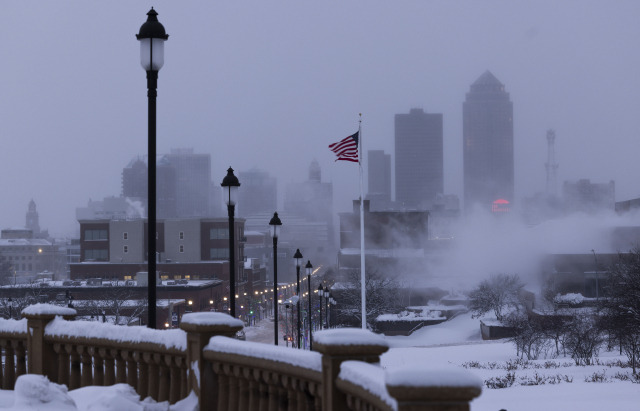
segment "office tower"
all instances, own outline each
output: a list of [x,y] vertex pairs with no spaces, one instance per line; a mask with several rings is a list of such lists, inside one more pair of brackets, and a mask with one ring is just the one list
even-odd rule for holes
[[191,148],[187,149],[172,149],[170,153],[164,156],[168,164],[175,168],[176,186],[176,213],[179,218],[211,216],[210,194],[211,172],[211,158],[210,154],[195,154]]
[[508,211],[514,199],[514,157],[513,134],[513,106],[503,84],[490,72],[486,71],[472,84],[463,104],[463,144],[464,166],[464,204],[467,211],[477,204],[485,210],[500,211]]
[[252,169],[248,171],[238,173],[238,177],[241,184],[241,188],[238,192],[238,215],[244,217],[262,213],[273,214],[277,209],[277,186],[275,177],[270,176],[268,172],[256,169]]
[[386,154],[383,150],[369,150],[367,158],[368,170],[368,190],[366,198],[370,200],[371,210],[383,210],[388,209],[391,205],[391,158],[390,154]]
[[443,193],[443,119],[442,114],[429,114],[420,109],[411,109],[409,114],[395,114],[395,179],[396,201],[401,208],[426,209],[431,207],[437,195]]
[[[156,169],[157,185],[156,189],[157,201],[157,217],[162,219],[167,218],[177,218],[176,200],[177,202],[176,169],[168,161],[165,157],[160,157],[156,163]],[[144,206],[146,217],[146,207],[148,199],[147,190],[148,182],[147,163],[139,157],[132,160],[122,171],[122,196],[138,202]]]

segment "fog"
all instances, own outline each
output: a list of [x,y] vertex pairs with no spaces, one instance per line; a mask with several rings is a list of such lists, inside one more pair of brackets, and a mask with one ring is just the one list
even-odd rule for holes
[[[179,147],[193,147],[197,153],[211,153],[213,180],[219,182],[230,165],[240,172],[256,166],[278,177],[280,201],[287,183],[302,180],[313,158],[321,163],[323,180],[334,183],[334,212],[347,211],[358,194],[358,173],[355,164],[336,163],[327,145],[355,132],[362,112],[364,149],[382,149],[393,155],[393,116],[415,107],[444,115],[445,193],[462,196],[462,103],[471,83],[488,68],[506,87],[514,106],[516,200],[545,189],[546,129],[555,128],[559,182],[589,177],[594,183],[615,180],[617,201],[640,196],[637,180],[640,170],[637,154],[640,118],[637,114],[640,85],[638,48],[640,5],[637,1],[541,1],[529,3],[504,1],[390,1],[300,3],[296,2],[125,1],[91,2],[76,0],[34,3],[14,0],[0,3],[0,134],[4,145],[0,153],[0,227],[22,226],[30,198],[37,202],[41,227],[58,236],[76,232],[75,208],[94,200],[121,193],[121,170],[134,156],[146,154],[147,108],[145,74],[139,64],[139,45],[134,36],[153,5],[170,36],[165,47],[165,65],[159,73],[157,144],[160,153]],[[522,250],[562,241],[542,226],[528,234],[538,239],[510,241],[495,232],[495,246]],[[481,247],[473,257],[491,269],[491,252]],[[567,232],[580,221],[566,220]],[[473,242],[473,234],[459,240]]]

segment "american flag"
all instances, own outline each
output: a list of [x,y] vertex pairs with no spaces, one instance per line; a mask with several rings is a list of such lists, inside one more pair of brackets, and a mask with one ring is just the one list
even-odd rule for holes
[[334,152],[337,156],[337,159],[335,161],[343,160],[345,161],[358,162],[358,153],[359,131],[354,134],[347,137],[338,142],[329,145],[330,150]]

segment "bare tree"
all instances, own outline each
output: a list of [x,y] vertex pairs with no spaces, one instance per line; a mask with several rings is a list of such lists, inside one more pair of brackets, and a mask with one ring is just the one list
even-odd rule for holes
[[11,263],[4,256],[0,254],[0,285],[7,285],[12,283],[13,271],[13,267]]
[[610,267],[608,279],[604,288],[605,298],[600,300],[600,307],[603,318],[602,327],[609,335],[610,339],[618,340],[621,349],[627,356],[635,374],[640,362],[640,249],[636,248],[627,254],[621,254],[616,264]]
[[[400,300],[399,283],[395,280],[385,276],[374,270],[367,268],[365,282],[366,313],[367,319],[367,327],[372,328],[376,318],[381,314],[386,313],[394,313],[401,309]],[[346,274],[346,280],[342,289],[334,291],[339,294],[339,309],[337,313],[338,321],[343,324],[360,325],[362,321],[361,296],[361,285],[360,270],[349,270]]]
[[600,348],[604,341],[602,330],[598,327],[595,315],[583,314],[578,314],[573,317],[567,325],[564,340],[564,346],[574,360],[577,365],[591,365],[594,358],[597,358]]
[[497,274],[491,276],[489,279],[482,281],[478,287],[470,292],[469,296],[470,300],[470,308],[474,314],[474,318],[480,317],[492,311],[498,321],[502,321],[507,313],[512,309],[519,310],[522,306],[522,302],[520,298],[520,293],[524,285],[517,274],[510,275],[506,274]]

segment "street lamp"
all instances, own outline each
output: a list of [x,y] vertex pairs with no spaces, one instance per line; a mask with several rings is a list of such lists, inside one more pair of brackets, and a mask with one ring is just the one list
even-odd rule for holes
[[309,341],[309,349],[312,350],[312,317],[311,312],[312,314],[311,307],[311,276],[313,267],[309,260],[308,261],[305,267],[306,271],[308,287],[308,316],[307,314],[308,319]]
[[164,42],[169,38],[163,26],[158,20],[156,11],[152,8],[147,14],[147,21],[140,27],[140,31],[136,36],[140,42],[141,64],[147,75],[148,101],[148,204],[147,208],[148,226],[147,234],[148,238],[148,327],[155,329],[156,325],[156,202],[156,105],[158,72],[164,64]]
[[235,268],[234,225],[234,217],[235,205],[237,202],[237,192],[240,185],[238,178],[233,174],[233,170],[230,166],[221,184],[226,190],[224,194],[224,200],[227,206],[229,222],[229,267],[230,271],[229,276],[230,298],[230,315],[235,318],[235,300],[236,296],[235,289],[235,276],[236,278]]
[[329,304],[329,298],[330,292],[328,286],[325,286],[324,290],[325,304],[325,320],[324,325],[325,323],[325,328],[329,328],[328,325]]
[[274,321],[274,341],[275,345],[278,345],[278,314],[276,308],[278,294],[277,287],[277,246],[278,238],[280,227],[282,223],[278,216],[278,212],[274,212],[274,214],[269,223],[271,235],[273,240],[273,259],[274,271],[273,280],[274,284],[273,293]]
[[303,257],[299,249],[297,249],[293,257],[295,259],[297,278],[296,283],[297,289],[296,287],[297,304],[296,302],[297,308],[297,340],[298,348],[301,349],[301,320],[300,315],[301,317],[300,300],[300,269]]
[[322,284],[319,284],[318,288],[317,288],[319,300],[319,310],[320,308],[319,317],[319,329],[322,330],[322,310],[323,300],[322,302],[324,290],[323,289]]
[[337,303],[330,292],[329,299],[329,310],[328,328],[331,328],[331,323],[334,322],[333,315],[333,306]]
[[12,319],[13,315],[12,314],[12,307],[13,301],[11,297],[10,296],[8,300],[9,310],[9,319]]

